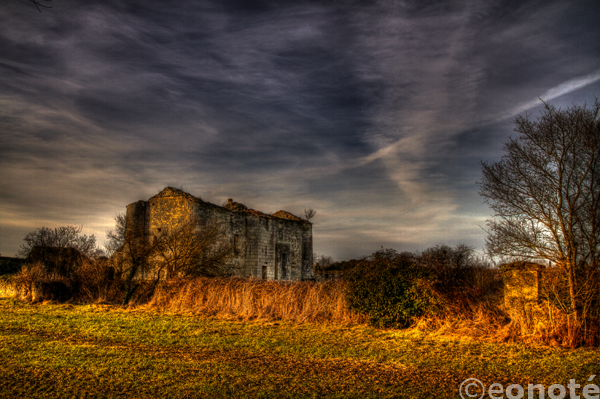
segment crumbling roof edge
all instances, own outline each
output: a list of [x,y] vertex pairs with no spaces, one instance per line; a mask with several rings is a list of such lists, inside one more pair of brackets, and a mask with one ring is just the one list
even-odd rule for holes
[[134,204],[142,202],[142,203],[147,204],[154,199],[173,197],[185,197],[190,200],[223,209],[233,213],[244,213],[268,219],[279,219],[312,224],[310,221],[303,219],[284,210],[280,210],[272,214],[268,214],[254,209],[248,208],[243,204],[234,202],[229,198],[229,203],[240,205],[239,209],[231,209],[226,206],[223,206],[206,201],[204,201],[199,197],[197,197],[180,189],[171,186],[167,186],[157,194],[145,200],[138,200],[127,205],[127,207]]
[[[193,195],[187,192],[177,188],[171,186],[167,186],[157,194],[149,198],[148,201],[159,198],[172,197],[185,197],[189,199],[198,200],[202,199]],[[172,194],[174,195],[167,195]]]
[[310,221],[301,218],[291,213],[284,210],[280,210],[276,212],[271,216],[281,219],[288,220],[299,222],[302,222],[312,224]]

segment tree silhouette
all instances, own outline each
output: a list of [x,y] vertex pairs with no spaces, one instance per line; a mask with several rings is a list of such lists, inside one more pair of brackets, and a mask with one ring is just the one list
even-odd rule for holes
[[589,307],[594,287],[594,273],[598,271],[600,258],[600,103],[597,98],[591,107],[574,105],[563,110],[546,103],[540,117],[533,122],[528,116],[519,116],[514,120],[515,130],[521,135],[516,139],[510,139],[504,146],[505,154],[499,162],[491,163],[482,162],[481,194],[494,212],[495,219],[487,221],[486,247],[492,255],[516,259],[545,260],[557,265],[568,286],[567,309],[578,323],[586,323],[584,314]]

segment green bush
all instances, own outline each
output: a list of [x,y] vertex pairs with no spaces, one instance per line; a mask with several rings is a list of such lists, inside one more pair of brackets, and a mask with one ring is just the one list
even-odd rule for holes
[[436,312],[436,296],[431,288],[435,281],[435,275],[432,270],[418,266],[411,259],[398,257],[394,258],[382,258],[360,261],[343,276],[347,283],[346,294],[349,305],[353,310],[368,316],[371,324],[380,327],[407,327],[413,319],[419,316]]

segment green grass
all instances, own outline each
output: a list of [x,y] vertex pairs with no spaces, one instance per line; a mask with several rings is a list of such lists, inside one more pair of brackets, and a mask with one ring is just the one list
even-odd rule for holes
[[427,398],[458,397],[458,385],[468,377],[478,378],[488,385],[494,382],[519,384],[540,383],[548,386],[554,383],[565,383],[573,377],[583,384],[591,374],[600,375],[600,352],[596,349],[571,350],[515,344],[494,344],[470,340],[442,339],[405,331],[379,330],[363,326],[342,326],[264,322],[243,322],[165,314],[107,306],[46,304],[40,305],[25,304],[11,299],[0,299],[0,397],[13,398],[28,397],[260,397],[264,398],[297,397],[390,397]]

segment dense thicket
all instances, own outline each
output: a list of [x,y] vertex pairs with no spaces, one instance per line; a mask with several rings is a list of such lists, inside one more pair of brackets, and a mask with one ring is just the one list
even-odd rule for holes
[[93,259],[103,254],[102,252],[96,245],[96,239],[94,235],[90,235],[82,234],[82,227],[70,226],[66,226],[52,229],[45,227],[39,228],[27,234],[22,241],[24,241],[18,253],[20,257],[25,258],[28,263],[40,263],[45,267],[47,272],[65,277],[75,272],[78,267],[87,259]]
[[472,249],[465,245],[459,245],[454,248],[444,245],[438,245],[419,253],[403,252],[398,254],[395,250],[383,248],[366,257],[360,259],[335,263],[329,267],[333,270],[343,271],[343,278],[347,281],[346,289],[349,307],[367,316],[372,324],[384,327],[390,326],[405,327],[412,324],[416,319],[441,313],[456,309],[456,301],[473,300],[487,293],[497,294],[500,281],[495,278],[496,272],[486,273],[488,264],[475,257]]
[[347,283],[346,289],[348,304],[350,308],[368,316],[371,324],[382,327],[406,327],[415,318],[430,313],[436,312],[436,299],[432,289],[436,276],[433,270],[420,267],[409,259],[398,257],[396,258],[383,258],[371,260],[363,260],[356,263],[344,276]]

